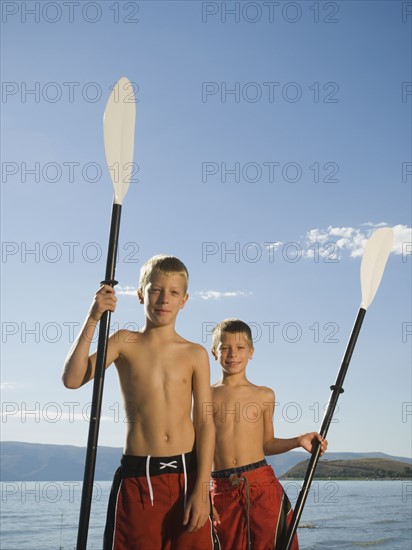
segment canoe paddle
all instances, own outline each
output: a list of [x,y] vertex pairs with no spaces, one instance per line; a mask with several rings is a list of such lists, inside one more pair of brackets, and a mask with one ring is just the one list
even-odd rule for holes
[[[389,228],[381,228],[374,232],[367,242],[363,254],[360,274],[362,299],[360,307],[342,362],[335,384],[330,387],[332,391],[329,403],[319,432],[323,439],[326,437],[340,394],[343,393],[343,383],[362,324],[367,309],[372,302],[380,284],[388,257],[393,246],[393,230]],[[321,446],[318,442],[313,451],[295,507],[291,522],[288,529],[285,545],[282,550],[290,550],[306,500],[320,455]]]
[[[116,260],[122,204],[129,187],[133,164],[134,135],[135,123],[135,102],[132,83],[123,76],[115,85],[107,103],[103,117],[105,154],[113,185],[114,191],[105,278],[101,283],[114,287],[118,282],[114,280],[115,274]],[[100,318],[96,363],[86,457],[83,482],[77,544],[77,550],[86,550],[94,477],[97,450],[107,351],[107,345],[109,336],[111,312],[106,310]]]

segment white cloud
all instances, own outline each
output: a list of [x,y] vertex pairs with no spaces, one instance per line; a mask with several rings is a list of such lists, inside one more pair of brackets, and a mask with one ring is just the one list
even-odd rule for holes
[[326,243],[328,240],[328,233],[319,229],[312,229],[307,233],[306,238],[307,240],[310,244],[315,243]]
[[403,253],[408,254],[412,254],[412,229],[404,225],[398,225],[393,227],[394,233],[394,245],[392,251],[396,254],[400,255]]
[[[214,299],[218,300],[222,298],[244,296],[250,295],[251,293],[240,291],[228,291],[224,292],[211,290],[201,291],[194,292],[193,296],[199,297],[204,300]],[[137,287],[131,286],[126,286],[122,287],[116,287],[116,294],[120,295],[124,295],[136,297],[137,291]]]
[[273,241],[275,242],[266,243],[268,242],[263,243],[267,250],[273,250],[277,251],[281,245],[285,244],[284,243],[280,241]]
[[374,228],[385,227],[389,225],[385,222],[376,223],[370,222],[364,222],[366,223],[360,225],[365,226],[370,226]]
[[127,286],[127,285],[123,287],[121,286],[115,287],[116,293],[118,295],[124,295],[136,297],[137,293],[137,287],[133,286]]
[[22,385],[15,382],[2,382],[0,385],[0,390],[13,390],[23,386]]
[[348,227],[335,228],[330,226],[328,229],[330,235],[335,236],[340,236],[346,239],[350,239],[354,234],[356,230],[354,228]]
[[[378,228],[389,226],[384,222],[376,223],[368,222],[363,224],[359,228],[349,227],[334,227],[330,226],[326,229],[312,229],[308,231],[305,237],[306,243],[306,250],[303,257],[309,258],[313,258],[316,250],[319,255],[324,257],[336,253],[338,258],[342,257],[343,252],[347,252],[351,258],[356,258],[362,256],[365,245],[372,233]],[[412,253],[412,229],[404,225],[397,225],[392,228],[394,232],[394,245],[391,251],[395,254]],[[334,245],[330,243],[335,243],[336,250],[332,250]]]
[[241,291],[227,291],[225,292],[210,290],[207,291],[200,291],[193,293],[197,296],[205,300],[213,299],[218,300],[222,298],[231,297],[246,296],[252,294]]

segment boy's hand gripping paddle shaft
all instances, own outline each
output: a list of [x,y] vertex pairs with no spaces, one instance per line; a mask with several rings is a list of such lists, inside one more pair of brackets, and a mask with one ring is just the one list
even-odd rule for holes
[[[362,301],[344,356],[335,384],[330,387],[332,391],[329,403],[319,432],[323,439],[326,437],[340,394],[343,393],[343,383],[360,330],[367,309],[372,302],[380,284],[388,257],[393,244],[393,230],[389,228],[381,228],[374,232],[367,242],[363,254],[360,277],[361,281]],[[306,500],[320,455],[320,444],[318,443],[313,451],[295,507],[283,550],[290,550]]]
[[[128,190],[132,171],[133,160],[135,118],[135,101],[131,82],[123,76],[115,85],[107,103],[104,114],[104,140],[106,159],[111,176],[114,190],[114,196],[111,219],[105,279],[102,283],[113,286],[118,283],[114,279],[122,203]],[[104,381],[111,312],[106,310],[100,320],[95,375],[94,379],[91,412],[83,484],[77,543],[77,550],[86,550],[94,477],[98,439]]]

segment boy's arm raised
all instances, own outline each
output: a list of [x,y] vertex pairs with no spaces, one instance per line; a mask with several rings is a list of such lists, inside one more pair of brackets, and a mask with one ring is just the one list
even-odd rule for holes
[[263,446],[264,454],[267,456],[284,453],[297,448],[302,448],[309,452],[312,452],[315,442],[318,441],[321,443],[321,455],[323,455],[327,448],[327,440],[322,440],[321,436],[316,432],[307,433],[296,437],[284,439],[274,437],[273,418],[275,403],[275,396],[272,390],[266,389],[268,394],[265,398],[264,431],[264,442]]
[[[103,285],[95,295],[93,302],[90,308],[84,324],[80,332],[68,354],[66,359],[62,376],[63,383],[67,388],[76,389],[82,386],[90,380],[94,378],[96,362],[96,353],[90,355],[90,348],[95,329],[102,315],[106,311],[114,312],[116,305],[115,289],[108,285]],[[107,356],[107,366],[111,364],[118,356],[118,352],[116,348],[113,344],[113,337],[109,341]]]
[[297,448],[302,448],[311,453],[313,450],[315,442],[318,441],[321,445],[321,457],[327,449],[327,440],[323,440],[318,432],[310,432],[296,437],[284,439],[280,438],[274,438],[268,441],[264,445],[264,452],[266,456],[284,453]]
[[210,386],[210,371],[208,355],[205,349],[199,346],[198,359],[194,367],[193,380],[193,422],[195,430],[197,463],[197,477],[195,486],[193,492],[188,500],[185,512],[183,524],[188,526],[187,531],[194,532],[201,528],[209,518],[210,508],[209,488],[215,441],[215,429],[212,415],[208,414],[204,414],[205,408],[212,402]]

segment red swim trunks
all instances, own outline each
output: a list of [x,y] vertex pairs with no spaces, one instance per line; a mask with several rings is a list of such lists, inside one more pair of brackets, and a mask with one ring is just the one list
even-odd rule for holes
[[[247,550],[249,537],[252,550],[280,550],[285,543],[288,524],[290,523],[293,513],[290,502],[281,485],[277,479],[271,466],[264,461],[241,467],[212,472],[212,501],[220,517],[221,523],[215,525],[220,542],[223,550]],[[292,546],[292,550],[299,550],[297,536],[295,535]]]
[[[186,533],[187,527],[182,524],[185,504],[193,489],[196,479],[196,457],[194,452],[170,457],[144,457],[123,455],[120,466],[115,475],[110,495],[104,539],[104,550],[218,550],[220,546],[211,519],[195,533]],[[210,498],[207,491],[204,498]]]

